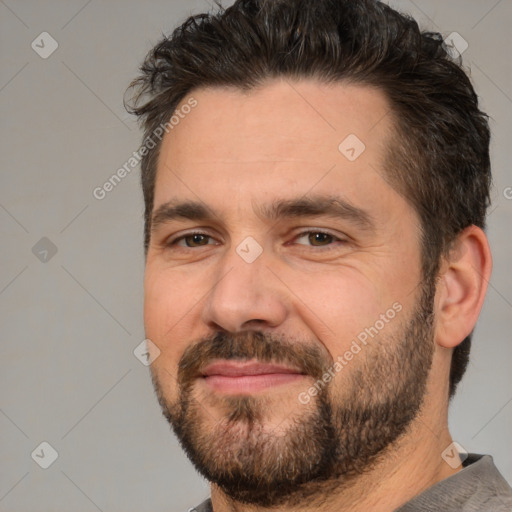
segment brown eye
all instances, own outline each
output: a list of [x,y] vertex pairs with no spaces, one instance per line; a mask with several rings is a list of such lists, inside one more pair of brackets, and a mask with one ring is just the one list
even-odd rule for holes
[[[176,242],[184,242],[185,247],[196,247],[208,245],[210,238],[209,236],[200,234],[193,234],[184,237]],[[183,245],[182,243],[178,245]]]
[[308,235],[308,239],[312,246],[321,246],[328,245],[333,242],[334,238],[334,237],[328,234],[320,232],[313,232]]
[[200,246],[209,244],[208,243],[209,237],[205,235],[198,234],[194,234],[186,237],[184,239],[187,246],[192,247]]
[[319,231],[315,231],[311,230],[309,231],[305,231],[298,235],[295,239],[295,243],[299,245],[303,245],[309,247],[324,247],[335,246],[337,242],[341,242],[344,241],[334,235]]

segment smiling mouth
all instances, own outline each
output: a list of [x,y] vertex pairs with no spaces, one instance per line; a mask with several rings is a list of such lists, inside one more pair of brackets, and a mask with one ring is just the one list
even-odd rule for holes
[[205,367],[201,373],[202,378],[208,387],[218,392],[226,394],[249,394],[290,383],[302,379],[307,376],[297,368],[291,368],[280,364],[264,363],[252,361],[229,361],[225,360],[215,362]]

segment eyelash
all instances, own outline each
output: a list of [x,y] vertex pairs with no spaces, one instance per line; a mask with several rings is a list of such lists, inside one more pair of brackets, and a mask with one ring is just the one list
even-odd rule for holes
[[[332,237],[332,242],[325,246],[318,246],[302,244],[297,244],[300,245],[305,246],[319,250],[327,250],[332,249],[335,242],[347,243],[347,240],[336,236],[329,232],[319,229],[309,229],[298,233],[294,236],[293,240],[299,239],[307,235],[314,234],[323,234]],[[198,231],[194,231],[180,236],[165,243],[165,247],[179,247],[180,249],[187,250],[193,249],[196,247],[178,246],[178,242],[190,237],[197,235],[204,236],[214,240],[214,237],[204,232]],[[205,244],[209,246],[213,244]]]

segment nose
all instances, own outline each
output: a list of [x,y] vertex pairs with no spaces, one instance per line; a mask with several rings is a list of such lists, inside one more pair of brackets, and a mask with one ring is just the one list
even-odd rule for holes
[[205,300],[202,315],[203,322],[211,329],[232,332],[238,332],[252,329],[257,330],[274,328],[282,324],[287,316],[287,301],[283,284],[269,270],[266,266],[271,264],[264,253],[251,263],[245,262],[233,248],[225,257],[214,274],[215,283]]

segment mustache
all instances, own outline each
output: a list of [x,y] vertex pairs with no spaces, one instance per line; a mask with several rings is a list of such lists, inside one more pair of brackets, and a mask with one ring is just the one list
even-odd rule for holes
[[329,366],[333,365],[333,360],[324,348],[323,350],[317,345],[289,341],[277,336],[259,331],[245,331],[238,333],[231,333],[217,332],[188,347],[181,358],[178,367],[178,383],[184,388],[188,388],[196,378],[201,377],[201,369],[216,359],[231,360],[246,360],[255,359],[261,362],[283,364],[297,368],[300,372],[319,380]]

